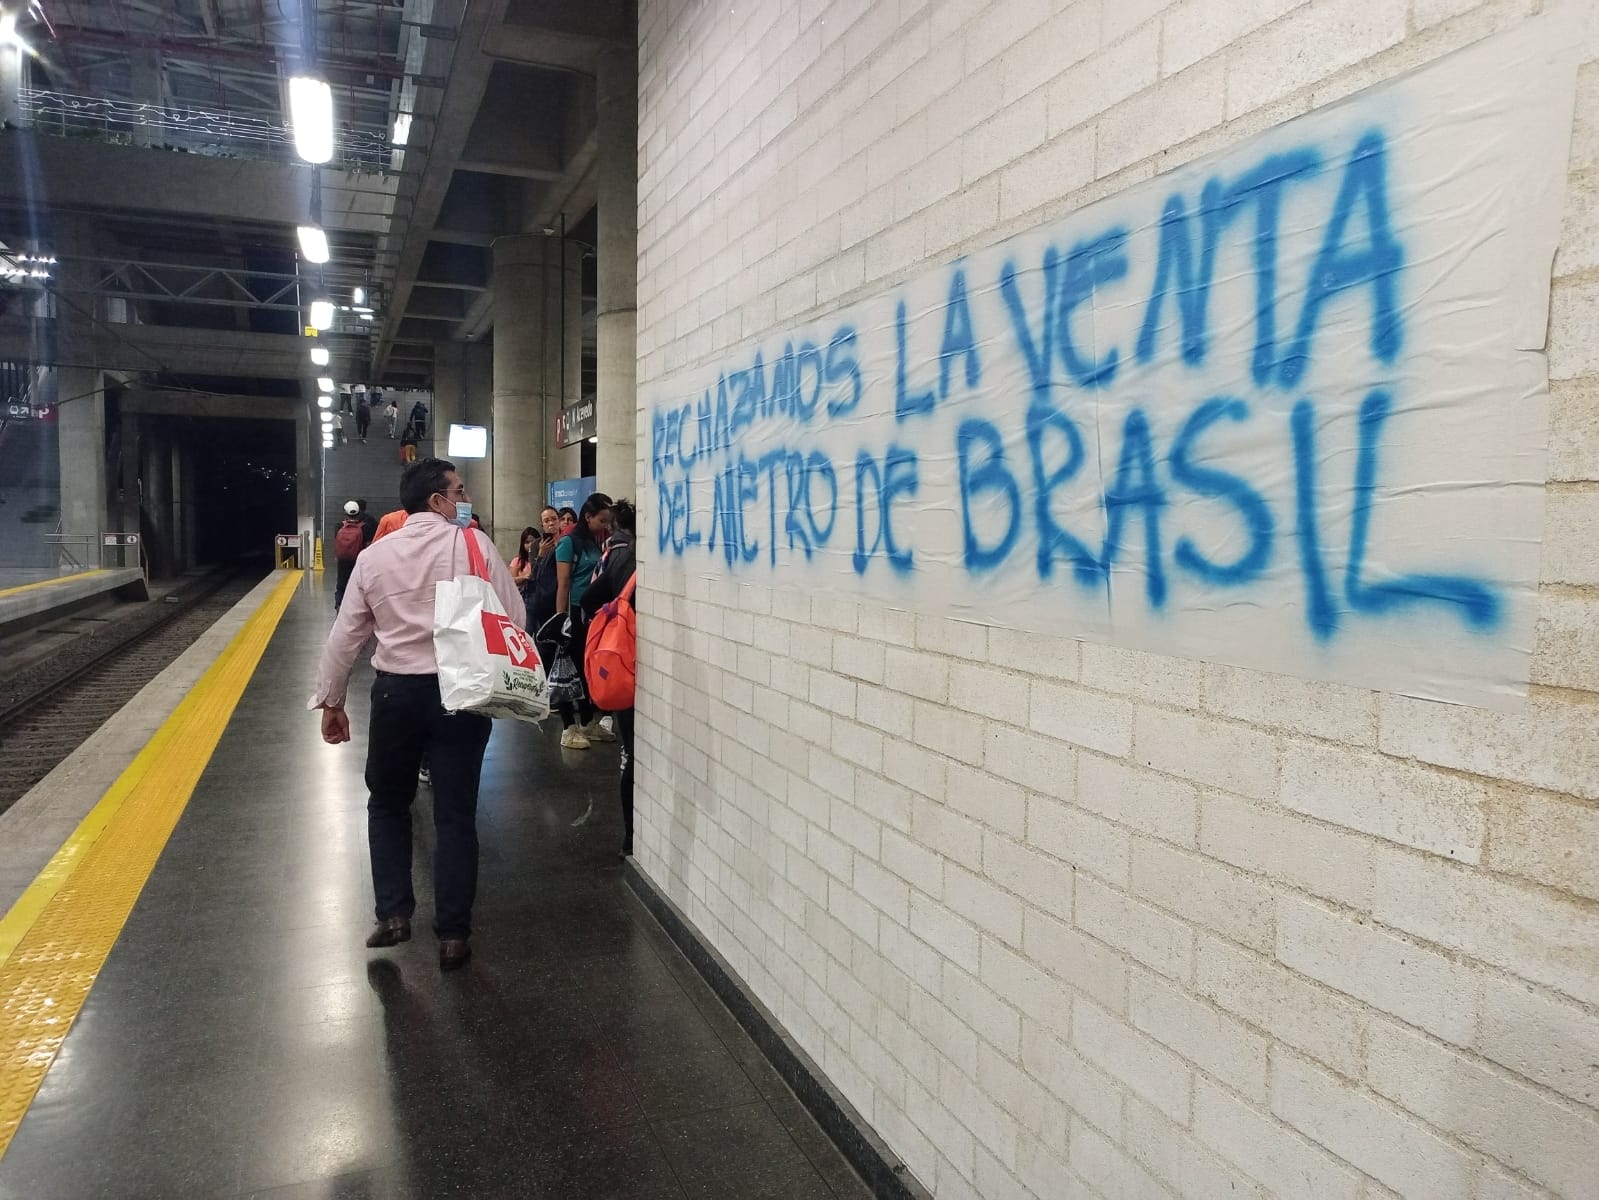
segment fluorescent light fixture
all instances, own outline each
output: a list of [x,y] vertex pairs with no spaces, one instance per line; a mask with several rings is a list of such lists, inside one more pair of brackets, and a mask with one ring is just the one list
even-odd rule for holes
[[352,299],[354,306],[361,306],[365,305],[366,299],[366,290],[360,286],[353,289]]
[[597,436],[592,436],[587,439],[589,444],[597,444]]
[[330,256],[328,243],[325,232],[319,226],[309,225],[297,226],[297,235],[301,253],[308,262],[315,264],[327,263]]
[[327,348],[317,347],[310,350],[310,357],[313,365],[320,366],[327,366],[330,360],[330,353]]
[[392,143],[397,146],[403,146],[407,145],[412,120],[411,113],[399,113],[396,118],[393,131]]
[[8,10],[0,13],[0,44],[8,44],[16,47],[22,52],[31,56],[37,57],[36,53],[33,48],[21,35],[16,32],[16,14]]
[[359,314],[361,320],[370,322],[374,320],[374,315],[370,312],[364,312]]
[[319,331],[328,329],[332,325],[334,313],[333,306],[330,301],[323,299],[313,300],[310,306],[310,317],[309,322],[313,328]]
[[334,134],[333,119],[333,103],[330,85],[325,80],[303,75],[289,78],[290,117],[297,151],[304,160],[313,163],[326,163],[332,158]]
[[452,458],[485,458],[487,453],[487,430],[484,426],[456,424],[449,425],[447,452]]
[[318,395],[317,401],[318,407],[322,409],[331,409],[333,401],[332,396],[327,394]]
[[[325,425],[331,425],[333,418],[332,412],[324,412],[320,414],[321,422]],[[331,433],[331,429],[324,432]]]
[[332,393],[335,389],[334,380],[330,377],[320,376],[317,381],[319,388],[322,392]]

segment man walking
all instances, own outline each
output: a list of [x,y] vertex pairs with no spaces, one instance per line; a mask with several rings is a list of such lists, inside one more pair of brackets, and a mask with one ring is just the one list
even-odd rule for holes
[[355,565],[366,544],[365,529],[361,519],[359,505],[356,500],[349,500],[344,506],[345,515],[335,535],[334,552],[337,568],[334,602],[336,612],[340,609]]
[[332,745],[352,738],[344,702],[356,657],[370,636],[376,636],[365,780],[369,791],[368,832],[377,925],[365,943],[370,949],[392,946],[409,939],[415,903],[411,877],[412,825],[410,811],[424,754],[431,765],[435,835],[435,926],[442,970],[461,968],[470,957],[471,912],[477,888],[478,844],[475,819],[480,773],[492,722],[480,715],[446,713],[441,706],[433,639],[434,584],[466,568],[465,537],[477,537],[488,563],[492,586],[509,613],[521,601],[509,571],[485,536],[470,529],[471,503],[454,465],[431,457],[406,467],[399,496],[407,516],[404,526],[375,541],[357,560],[341,609],[322,656],[316,690],[307,707],[321,710],[322,737]]

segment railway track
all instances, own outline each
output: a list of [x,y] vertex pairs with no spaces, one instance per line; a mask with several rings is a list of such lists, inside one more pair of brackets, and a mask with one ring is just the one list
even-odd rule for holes
[[160,604],[160,609],[64,649],[58,659],[42,668],[31,669],[26,676],[0,682],[0,814],[7,810],[84,742],[261,580],[258,571],[232,568],[202,578]]

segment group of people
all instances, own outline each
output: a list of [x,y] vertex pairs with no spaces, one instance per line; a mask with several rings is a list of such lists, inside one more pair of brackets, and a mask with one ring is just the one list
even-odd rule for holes
[[609,730],[589,699],[583,675],[588,627],[597,613],[621,594],[635,569],[636,511],[631,503],[594,492],[579,509],[544,507],[538,527],[525,527],[509,569],[525,603],[526,627],[532,634],[549,678],[551,704],[562,720],[561,746],[566,749],[587,750],[594,741],[621,741],[621,804],[624,823],[623,858],[633,854],[633,709],[607,714],[616,728]]
[[[524,616],[549,676],[551,700],[562,719],[561,747],[586,750],[594,740],[621,741],[622,857],[633,854],[633,709],[610,714],[616,731],[606,730],[588,697],[581,676],[590,619],[622,592],[634,573],[634,506],[596,492],[578,510],[545,508],[539,526],[524,529],[516,556],[507,565],[496,555],[473,514],[470,498],[453,464],[433,457],[406,465],[401,480],[401,511],[384,515],[367,536],[364,501],[350,500],[335,544],[340,569],[335,595],[337,614],[308,707],[321,711],[322,737],[332,745],[351,740],[344,700],[357,656],[370,637],[377,638],[365,778],[369,792],[368,829],[377,923],[366,943],[376,949],[409,940],[415,904],[411,881],[411,805],[423,769],[430,771],[435,831],[435,923],[441,969],[453,970],[468,961],[478,854],[475,820],[479,778],[491,724],[487,717],[442,709],[433,647],[433,586],[461,569],[460,537],[481,538],[493,588],[508,614]],[[340,538],[357,549],[348,564],[338,549]]]
[[[342,414],[353,411],[356,424],[356,434],[361,443],[365,445],[374,413],[380,412],[388,418],[388,437],[394,440],[400,427],[400,407],[398,398],[391,395],[386,402],[381,388],[366,389],[342,391],[339,408],[342,421]],[[416,460],[416,447],[419,441],[426,436],[429,414],[426,403],[419,398],[413,404],[400,434],[402,462],[408,463]]]

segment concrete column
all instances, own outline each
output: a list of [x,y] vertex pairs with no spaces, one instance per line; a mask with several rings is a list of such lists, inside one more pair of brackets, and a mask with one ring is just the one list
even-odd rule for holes
[[[303,402],[295,416],[296,473],[296,530],[303,532],[309,530],[313,536],[326,538],[329,534],[321,528],[320,483],[317,468],[320,457],[320,419],[310,415],[316,410],[311,402]],[[302,563],[309,566],[312,561],[310,548],[304,548]],[[325,543],[324,552],[329,552]]]
[[596,473],[598,489],[614,497],[637,496],[639,485],[636,445],[637,403],[637,53],[633,48],[602,53],[597,64],[597,318]]
[[499,237],[493,244],[494,274],[491,282],[494,317],[491,474],[491,516],[497,546],[508,555],[514,552],[517,534],[544,506],[549,481],[577,476],[580,465],[580,446],[556,447],[555,426],[562,408],[578,399],[581,349],[581,280],[577,247],[567,245],[563,263],[562,240],[535,235]]
[[492,536],[493,482],[490,468],[491,458],[469,459],[450,456],[447,445],[448,431],[450,424],[482,425],[488,430],[488,455],[493,453],[493,347],[473,342],[448,341],[435,344],[432,420],[436,438],[437,454],[454,462],[471,496],[480,521]]
[[172,446],[173,464],[172,470],[175,520],[175,549],[176,571],[181,573],[197,566],[196,511],[196,482],[191,453],[185,437],[179,437]]
[[165,577],[175,573],[175,527],[172,488],[172,459],[168,423],[151,421],[143,438],[142,472],[147,536],[145,550],[154,574]]
[[105,527],[107,511],[105,414],[101,372],[90,367],[59,367],[57,411],[61,489],[60,506],[62,533],[70,535],[99,534]]
[[118,503],[111,505],[116,515],[113,523],[119,532],[138,532],[140,528],[140,472],[142,464],[141,425],[139,414],[124,411],[121,415],[120,458],[120,479],[118,483]]

